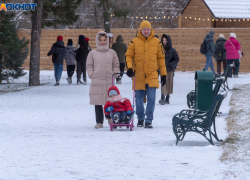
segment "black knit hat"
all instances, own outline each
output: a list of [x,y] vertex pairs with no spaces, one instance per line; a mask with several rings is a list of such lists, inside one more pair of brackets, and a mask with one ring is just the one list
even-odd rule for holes
[[68,39],[68,41],[67,45],[71,45],[72,47],[73,43],[73,40],[72,39]]

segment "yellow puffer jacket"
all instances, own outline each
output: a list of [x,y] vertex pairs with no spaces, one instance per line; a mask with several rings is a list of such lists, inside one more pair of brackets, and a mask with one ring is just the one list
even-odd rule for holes
[[149,87],[154,87],[159,88],[158,72],[157,71],[159,68],[161,75],[161,76],[166,75],[167,75],[165,63],[165,54],[164,49],[159,39],[155,37],[155,34],[153,30],[151,30],[151,33],[147,38],[143,36],[139,30],[136,38],[135,38],[130,42],[129,46],[125,55],[126,57],[127,69],[132,68],[135,72],[135,90],[145,90],[145,86],[147,83]]

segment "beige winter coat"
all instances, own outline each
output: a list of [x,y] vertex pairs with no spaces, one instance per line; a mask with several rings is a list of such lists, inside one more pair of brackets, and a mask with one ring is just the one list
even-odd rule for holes
[[[90,100],[90,104],[93,105],[106,105],[104,104],[108,101],[108,97],[107,94],[108,90],[112,85],[112,74],[114,73],[118,73],[119,71],[119,62],[118,57],[115,51],[111,49],[109,49],[109,38],[107,38],[106,45],[100,45],[99,40],[99,34],[106,34],[107,37],[107,33],[106,33],[102,31],[96,34],[96,43],[97,49],[91,51],[88,55],[86,64],[86,68],[88,75],[91,80],[91,84],[89,92]],[[118,76],[114,76],[115,79]]]

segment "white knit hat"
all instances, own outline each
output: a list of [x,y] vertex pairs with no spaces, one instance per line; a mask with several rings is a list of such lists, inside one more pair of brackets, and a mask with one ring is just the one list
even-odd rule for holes
[[230,33],[230,37],[232,37],[236,38],[236,34],[234,33]]
[[224,38],[226,37],[222,34],[220,34],[219,36],[220,38]]

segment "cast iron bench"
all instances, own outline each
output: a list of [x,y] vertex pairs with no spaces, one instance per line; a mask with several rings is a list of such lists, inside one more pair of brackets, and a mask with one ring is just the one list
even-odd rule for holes
[[[191,132],[195,132],[200,134],[206,138],[213,146],[214,144],[212,139],[212,135],[218,142],[222,142],[223,141],[219,139],[216,132],[215,122],[215,118],[218,112],[220,107],[223,100],[226,96],[227,94],[223,95],[219,94],[214,97],[211,105],[209,110],[207,111],[189,110],[183,110],[179,113],[173,116],[172,121],[173,127],[173,131],[176,137],[176,146],[178,143],[178,141],[182,141],[184,138],[186,133],[190,131]],[[211,127],[213,126],[214,131],[212,132]]]
[[227,78],[228,78],[228,75],[232,67],[231,65],[227,65],[225,69],[223,74],[221,75],[215,75],[214,80],[215,82],[222,78],[223,80],[222,88],[226,91],[227,90],[229,90]]

